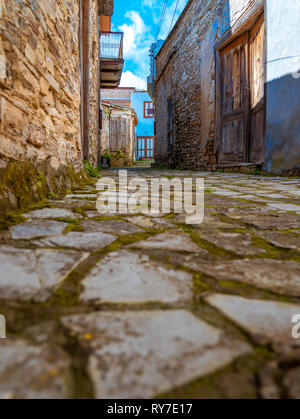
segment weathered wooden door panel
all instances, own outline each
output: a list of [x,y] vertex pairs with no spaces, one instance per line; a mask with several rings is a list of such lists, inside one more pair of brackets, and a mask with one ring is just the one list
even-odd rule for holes
[[265,157],[265,125],[264,108],[262,107],[256,112],[251,112],[251,124],[250,129],[251,133],[250,142],[250,162],[254,163],[263,162]]
[[243,161],[244,155],[244,143],[240,138],[244,138],[245,128],[245,123],[244,118],[240,119],[235,119],[231,121],[225,122],[223,123],[222,134],[222,151],[223,161],[232,162],[239,162]]
[[128,134],[127,120],[125,119],[112,118],[110,121],[110,151],[114,152],[115,151],[121,150],[125,150],[127,142]]
[[247,89],[249,77],[248,66],[248,36],[243,36],[224,49],[221,53],[222,76],[221,119],[221,141],[219,155],[220,163],[230,163],[243,162],[247,157],[247,126],[249,103],[249,94]]
[[265,27],[264,16],[262,16],[251,31],[250,36],[250,103],[251,107],[250,112],[250,118],[251,122],[250,129],[250,162],[260,162],[264,161],[265,151],[265,120],[264,115],[265,109],[264,102],[265,96],[264,92],[265,74]]
[[223,164],[243,162],[263,162],[265,155],[265,96],[264,92],[265,76],[265,29],[264,16],[262,15],[251,30],[247,32],[220,51],[217,60],[217,98],[216,129],[217,147],[219,154],[219,163]]

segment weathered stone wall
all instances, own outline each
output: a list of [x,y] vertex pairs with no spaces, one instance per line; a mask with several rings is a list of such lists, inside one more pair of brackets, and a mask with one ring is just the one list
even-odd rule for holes
[[[28,180],[26,189],[23,182],[17,181],[28,191],[27,195],[35,199],[49,192],[61,192],[72,183],[70,176],[73,172],[80,178],[84,178],[82,160],[83,156],[82,149],[81,107],[82,97],[82,74],[80,50],[81,12],[81,0],[0,0],[0,190],[1,208],[10,209],[22,205],[21,192],[8,187],[6,173],[16,170],[15,162],[19,163],[19,167],[26,167],[28,172],[36,173],[37,171],[47,179],[52,179],[44,189],[44,194],[30,190],[34,183],[30,181],[30,175],[24,173],[24,179]],[[99,14],[111,15],[113,11],[113,0],[89,0],[88,31],[88,69],[89,73],[88,96],[89,119],[88,123],[89,147],[89,156],[92,163],[96,164],[100,153],[99,124],[100,81],[99,76]]]
[[135,88],[118,88],[114,89],[101,89],[101,97],[105,100],[110,102],[113,104],[124,106],[131,106],[132,102],[132,95],[135,91]]
[[[71,164],[82,165],[82,145],[80,123],[81,83],[82,75],[79,40],[80,24],[80,0],[0,0],[0,137],[0,158],[5,159],[41,161],[49,159],[55,167]],[[99,13],[111,15],[113,11],[113,0],[89,0],[89,32],[88,36],[89,76],[88,106],[89,118],[88,124],[89,148],[89,157],[92,163],[96,164],[99,154],[99,102],[100,98],[99,85]]]
[[89,43],[90,47],[89,52],[90,71],[89,78],[90,83],[89,84],[89,159],[95,167],[99,162],[100,154],[100,141],[99,118],[100,87],[99,57],[99,33],[98,0],[90,0],[90,26]]
[[56,168],[61,164],[81,163],[80,114],[80,63],[78,38],[79,28],[79,1],[47,0],[0,0],[1,5],[0,48],[0,95],[1,101],[0,140],[0,154],[2,158],[40,161],[49,159]]
[[175,160],[172,164],[181,168],[196,169],[203,169],[210,168],[215,162],[213,142],[214,142],[215,100],[215,54],[214,47],[226,31],[236,31],[241,19],[251,5],[262,3],[262,0],[190,0],[174,28],[162,47],[156,58],[157,72],[155,84],[156,90],[155,107],[157,132],[156,141],[156,160],[158,164],[170,164],[168,153],[168,99],[173,98],[175,106]]

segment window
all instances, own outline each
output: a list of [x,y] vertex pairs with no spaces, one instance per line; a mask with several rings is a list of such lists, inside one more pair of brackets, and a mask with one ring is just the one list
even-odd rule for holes
[[153,102],[149,101],[145,102],[144,103],[144,118],[154,118],[154,113]]

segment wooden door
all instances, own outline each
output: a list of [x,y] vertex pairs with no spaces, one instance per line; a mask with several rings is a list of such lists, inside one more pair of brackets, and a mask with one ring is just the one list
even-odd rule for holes
[[241,162],[262,163],[265,157],[265,95],[264,91],[265,79],[265,28],[264,15],[261,15],[251,30],[250,30],[221,50],[217,58],[216,131],[216,146],[215,150],[219,156],[218,160],[220,164],[241,163]]
[[114,118],[113,117],[110,121],[110,151],[113,152],[120,150],[126,151],[127,139],[129,139],[127,121],[126,119]]
[[231,163],[237,163],[247,161],[247,142],[249,114],[249,86],[248,55],[248,33],[233,42],[222,51],[220,56],[221,60],[221,103],[220,134],[219,162],[224,164]]
[[141,160],[154,159],[154,148],[155,138],[153,137],[137,137],[137,156],[138,160]]
[[264,16],[262,16],[250,32],[250,143],[249,147],[250,151],[250,162],[263,162],[265,155],[265,95],[264,91],[265,77],[265,27]]

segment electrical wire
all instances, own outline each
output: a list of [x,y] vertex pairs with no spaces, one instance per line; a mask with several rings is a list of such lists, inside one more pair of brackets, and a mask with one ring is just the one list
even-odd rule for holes
[[175,18],[179,3],[179,0],[177,0],[177,1],[174,13],[171,24],[169,30],[169,34],[171,30],[172,29]]
[[164,4],[163,5],[161,14],[159,23],[158,28],[158,30],[156,36],[156,40],[158,40],[158,38],[162,25],[165,15],[166,9],[167,9],[168,1],[169,0],[164,0]]

